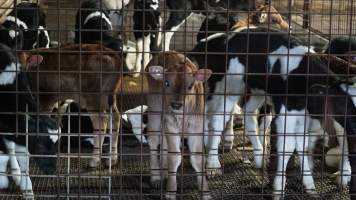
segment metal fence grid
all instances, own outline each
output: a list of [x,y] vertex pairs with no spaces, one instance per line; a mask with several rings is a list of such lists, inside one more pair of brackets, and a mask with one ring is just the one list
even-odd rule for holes
[[[103,161],[97,168],[88,168],[89,160],[92,156],[92,150],[84,147],[74,147],[70,145],[58,147],[56,171],[50,175],[44,174],[34,162],[34,158],[30,155],[29,172],[33,186],[33,192],[36,199],[164,199],[166,192],[166,182],[162,182],[159,186],[153,187],[150,183],[150,151],[147,144],[140,143],[131,132],[121,126],[120,131],[118,149],[118,164],[113,166],[105,167]],[[300,0],[271,0],[267,2],[272,4],[292,27],[292,32],[289,33],[290,37],[298,37],[308,44],[315,46],[316,52],[324,49],[330,39],[341,35],[348,36],[354,36],[356,32],[355,16],[356,4],[353,0],[320,0],[316,1]],[[254,158],[253,149],[247,136],[243,124],[235,124],[234,129],[235,140],[232,150],[225,148],[223,138],[220,145],[219,158],[222,165],[222,174],[214,175],[208,175],[209,188],[212,199],[267,199],[272,197],[271,180],[269,168],[265,167],[261,170],[257,169],[253,162]],[[289,163],[287,169],[286,199],[349,199],[349,188],[340,188],[335,182],[335,168],[327,167],[324,161],[325,154],[329,149],[318,143],[314,152],[308,152],[315,157],[313,175],[318,196],[312,196],[306,193],[303,184],[298,156],[294,156]],[[75,16],[83,0],[78,1],[60,0],[43,0],[39,2],[47,15],[47,28],[52,41],[51,45],[55,46],[74,42]],[[119,95],[119,109],[121,114],[130,109],[147,103],[147,96],[149,92],[146,74],[142,73],[143,75],[137,78],[124,75]],[[196,176],[189,160],[189,150],[182,140],[182,147],[184,154],[182,164],[177,173],[178,181],[177,199],[201,199],[201,193],[197,190]],[[187,20],[175,33],[170,48],[187,55],[197,43],[196,36],[204,19],[203,15],[195,15]],[[113,25],[114,35],[121,35],[126,45],[135,44],[133,25],[133,13],[139,11],[132,7],[135,0],[131,0],[128,6],[119,11],[123,16],[123,23]],[[11,168],[10,163],[5,174],[1,174],[9,177],[10,183],[8,188],[0,189],[0,199],[23,199],[22,190],[11,180]],[[110,157],[112,141],[112,137],[110,133],[109,140],[103,146],[103,156]],[[264,156],[266,161],[265,165],[269,164],[270,145],[268,141]],[[238,13],[240,19],[247,16],[253,11],[242,11]],[[79,111],[79,116],[98,114],[98,112],[92,112],[86,113]],[[236,119],[246,117],[247,113],[235,114]],[[169,9],[161,8],[165,17],[169,16]],[[63,116],[75,117],[78,113],[67,114],[59,113]],[[85,53],[80,50],[78,54],[81,62]],[[100,114],[108,116],[111,120],[113,114],[109,112]],[[124,71],[120,70],[112,73],[122,76]],[[95,54],[103,56],[105,51],[102,49]],[[83,75],[87,71],[79,69],[78,74]],[[272,132],[268,132],[267,138],[274,134],[272,126]],[[103,71],[94,71],[102,77]],[[66,94],[59,89],[58,96]],[[60,48],[54,47],[56,52],[61,52]],[[105,61],[101,60],[98,65],[102,66]],[[118,56],[123,56],[123,52],[119,52]],[[219,52],[227,56],[227,52]],[[37,74],[45,71],[37,70]],[[225,92],[221,91],[223,95],[229,95]],[[59,115],[58,111],[51,115]],[[33,91],[35,96],[39,92]],[[64,73],[57,70],[58,74]],[[163,5],[165,1],[159,1]],[[41,114],[50,115],[46,112]],[[213,54],[217,52],[208,52]]]

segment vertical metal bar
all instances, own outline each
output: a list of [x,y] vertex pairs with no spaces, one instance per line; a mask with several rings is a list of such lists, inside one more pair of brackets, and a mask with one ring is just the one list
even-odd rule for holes
[[70,120],[71,116],[70,103],[68,106],[68,112],[66,114],[68,115],[68,119],[67,121],[68,125],[67,148],[67,175],[66,179],[67,191],[67,200],[69,200],[70,192],[70,168],[71,162],[70,158],[71,152],[71,139],[70,141],[71,135],[71,125]]
[[303,28],[305,29],[309,28],[310,18],[310,0],[304,0],[303,9]]

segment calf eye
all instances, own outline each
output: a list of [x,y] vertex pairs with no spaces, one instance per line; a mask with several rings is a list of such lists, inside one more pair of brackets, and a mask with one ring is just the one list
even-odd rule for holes
[[193,88],[193,84],[191,84],[188,88],[188,90],[191,90]]
[[165,86],[167,87],[171,86],[170,85],[169,81],[165,81]]

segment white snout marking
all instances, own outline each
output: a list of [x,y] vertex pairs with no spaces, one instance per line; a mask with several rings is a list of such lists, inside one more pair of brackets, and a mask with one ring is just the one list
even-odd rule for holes
[[9,33],[9,37],[10,35],[11,39],[13,39],[20,34],[19,33],[19,32],[14,30],[10,30]]
[[50,136],[49,136],[53,143],[56,143],[58,141],[59,137],[60,130],[58,129],[48,129],[48,133],[50,133]]

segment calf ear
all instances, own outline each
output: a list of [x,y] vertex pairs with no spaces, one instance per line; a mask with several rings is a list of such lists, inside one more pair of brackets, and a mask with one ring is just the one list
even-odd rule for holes
[[44,58],[40,55],[32,55],[28,58],[27,63],[27,67],[37,66],[38,65],[42,63],[43,59]]
[[161,66],[149,66],[149,74],[156,80],[163,80],[163,76],[164,68]]
[[212,74],[212,71],[209,69],[199,69],[196,73],[195,71],[194,78],[195,76],[195,80],[199,81],[203,81],[204,82],[208,80]]

